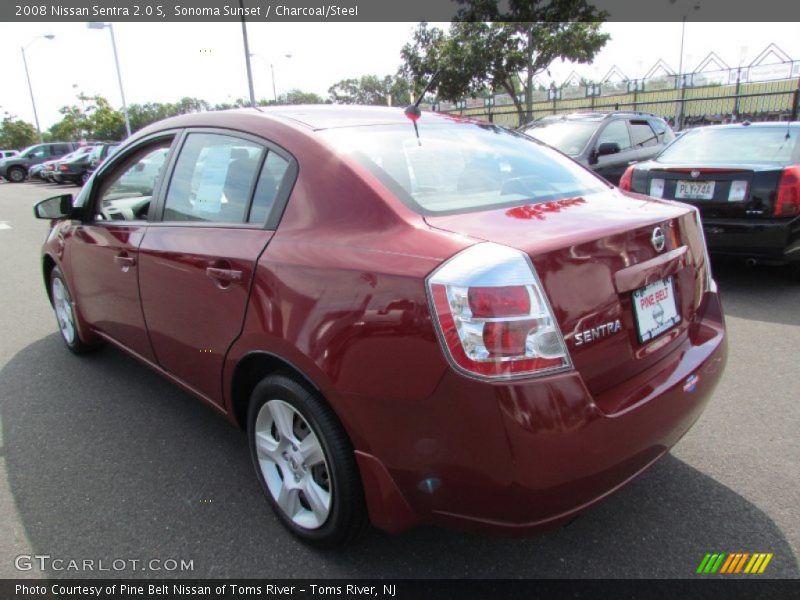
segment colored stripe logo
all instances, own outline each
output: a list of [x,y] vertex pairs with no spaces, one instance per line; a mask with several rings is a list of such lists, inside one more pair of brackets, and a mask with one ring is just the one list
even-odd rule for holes
[[742,552],[738,553],[707,553],[702,560],[695,573],[702,574],[762,574],[773,557],[773,553],[751,553]]

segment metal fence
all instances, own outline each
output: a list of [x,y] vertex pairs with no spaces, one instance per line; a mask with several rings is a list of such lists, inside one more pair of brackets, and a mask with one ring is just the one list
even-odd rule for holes
[[[607,79],[599,84],[574,81],[578,78],[572,75],[563,86],[536,90],[531,113],[524,116],[522,121],[526,122],[543,116],[578,111],[603,111],[618,110],[647,112],[662,116],[677,130],[702,125],[747,120],[755,121],[800,119],[798,104],[800,97],[800,61],[787,60],[777,63],[766,64],[754,63],[746,67],[699,71],[678,76],[663,68],[661,73],[637,80]],[[472,98],[453,103],[437,103],[429,107],[434,110],[482,119],[509,127],[516,127],[522,124],[512,100],[508,95],[498,95],[487,98]]]

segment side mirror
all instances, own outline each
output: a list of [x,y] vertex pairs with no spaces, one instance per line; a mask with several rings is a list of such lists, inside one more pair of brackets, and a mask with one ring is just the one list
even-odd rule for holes
[[618,143],[614,142],[604,142],[599,144],[596,151],[597,157],[602,156],[620,153],[621,149]]
[[66,194],[45,199],[39,202],[34,206],[34,213],[37,219],[59,219],[69,217],[72,211],[72,206],[73,198],[72,194]]
[[136,172],[141,172],[144,170],[145,166],[146,165],[142,162],[140,162],[135,165],[134,170]]

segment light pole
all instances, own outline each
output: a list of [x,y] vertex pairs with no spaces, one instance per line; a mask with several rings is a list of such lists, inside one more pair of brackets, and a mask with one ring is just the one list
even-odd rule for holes
[[21,46],[21,50],[26,76],[27,82],[31,99],[35,122],[39,143],[43,143],[43,138],[40,127],[33,91],[32,85],[25,52],[26,48],[30,46],[39,39],[44,38],[44,39],[53,40],[55,36],[52,34],[44,34],[36,37],[25,46]]
[[[685,99],[685,80],[683,72],[684,47],[685,35],[685,30],[688,14],[682,15],[681,39],[680,46],[679,65],[677,81],[681,91],[679,104],[676,112],[675,125],[678,130],[682,129],[682,125]],[[694,11],[700,10],[700,0],[696,0],[693,6]],[[676,0],[669,0],[672,4]]]
[[[277,98],[275,78],[275,74],[274,63],[270,62],[269,66],[271,73],[271,78],[273,93],[273,100],[277,105]],[[251,53],[250,56],[260,58],[266,62],[263,56],[255,53]],[[287,53],[282,56],[287,59],[292,59],[292,53]]]
[[110,32],[118,82],[122,101],[127,137],[131,136],[131,131],[129,118],[119,63],[118,56],[113,27],[113,23],[99,22],[87,22],[87,28],[92,29],[101,29],[108,28]]

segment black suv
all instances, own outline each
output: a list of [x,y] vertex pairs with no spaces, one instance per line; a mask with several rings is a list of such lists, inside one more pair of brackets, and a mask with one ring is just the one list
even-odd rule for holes
[[626,112],[584,112],[550,116],[538,119],[520,128],[525,133],[550,145],[595,171],[616,186],[626,168],[633,163],[654,158],[674,137],[674,133],[664,119],[648,113]]
[[0,160],[0,177],[4,178],[11,182],[18,183],[25,180],[31,166],[66,155],[78,148],[78,144],[73,142],[51,142],[30,146],[15,156]]

